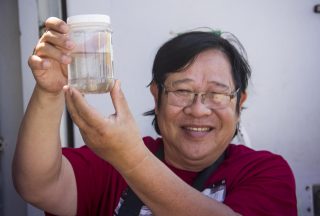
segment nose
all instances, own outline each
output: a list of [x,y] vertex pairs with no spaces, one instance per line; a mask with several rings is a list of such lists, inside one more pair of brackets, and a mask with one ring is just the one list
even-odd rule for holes
[[191,115],[195,117],[204,117],[202,116],[210,115],[212,112],[212,110],[205,105],[204,102],[204,97],[203,99],[202,95],[196,95],[192,104],[191,105],[184,108],[184,112],[189,115]]

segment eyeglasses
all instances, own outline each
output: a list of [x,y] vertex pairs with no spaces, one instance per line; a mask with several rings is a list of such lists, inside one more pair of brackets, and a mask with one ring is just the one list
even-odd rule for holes
[[196,100],[199,95],[201,98],[201,103],[207,106],[208,108],[213,109],[221,109],[227,107],[232,99],[236,96],[239,91],[239,88],[231,93],[230,94],[226,93],[206,92],[207,93],[195,92],[189,90],[181,89],[173,90],[169,90],[163,85],[164,90],[168,97],[168,104],[179,107],[186,107],[192,105]]

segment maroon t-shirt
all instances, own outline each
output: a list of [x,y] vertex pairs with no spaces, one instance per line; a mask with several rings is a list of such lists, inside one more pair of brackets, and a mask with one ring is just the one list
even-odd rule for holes
[[[237,212],[245,216],[297,216],[297,207],[295,191],[295,183],[293,174],[288,164],[281,156],[265,151],[256,151],[242,145],[235,145],[231,144],[227,147],[225,158],[218,168],[208,179],[203,194],[224,203]],[[76,149],[68,148],[63,148],[63,154],[68,158],[72,165],[74,170],[77,184],[77,216],[85,216],[89,215],[100,216],[113,216],[123,191],[127,188],[127,184],[118,172],[109,164],[97,156],[88,147],[84,146]],[[191,186],[198,173],[178,169],[166,164],[173,172]],[[150,137],[145,137],[144,142],[153,153],[163,144],[160,138],[155,140]]]

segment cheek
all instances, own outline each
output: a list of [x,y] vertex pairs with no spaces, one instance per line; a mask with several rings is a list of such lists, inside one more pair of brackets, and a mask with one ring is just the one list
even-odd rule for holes
[[178,119],[181,112],[181,108],[176,107],[168,105],[166,106],[163,105],[158,108],[157,113],[158,124],[161,131],[168,131],[172,130],[172,126],[173,128],[179,121]]
[[[237,113],[234,105],[227,108],[218,113],[217,114],[217,115],[220,120],[221,125],[221,129],[225,129],[223,130],[227,133],[231,133],[232,130],[232,134],[233,132],[236,128],[237,123],[239,119],[239,117]],[[233,134],[231,135],[233,136]]]

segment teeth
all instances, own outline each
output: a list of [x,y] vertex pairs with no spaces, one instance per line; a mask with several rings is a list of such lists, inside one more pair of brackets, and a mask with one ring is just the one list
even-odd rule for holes
[[200,127],[202,128],[194,127],[186,127],[187,131],[188,130],[199,132],[205,132],[210,130],[210,128],[208,127]]

